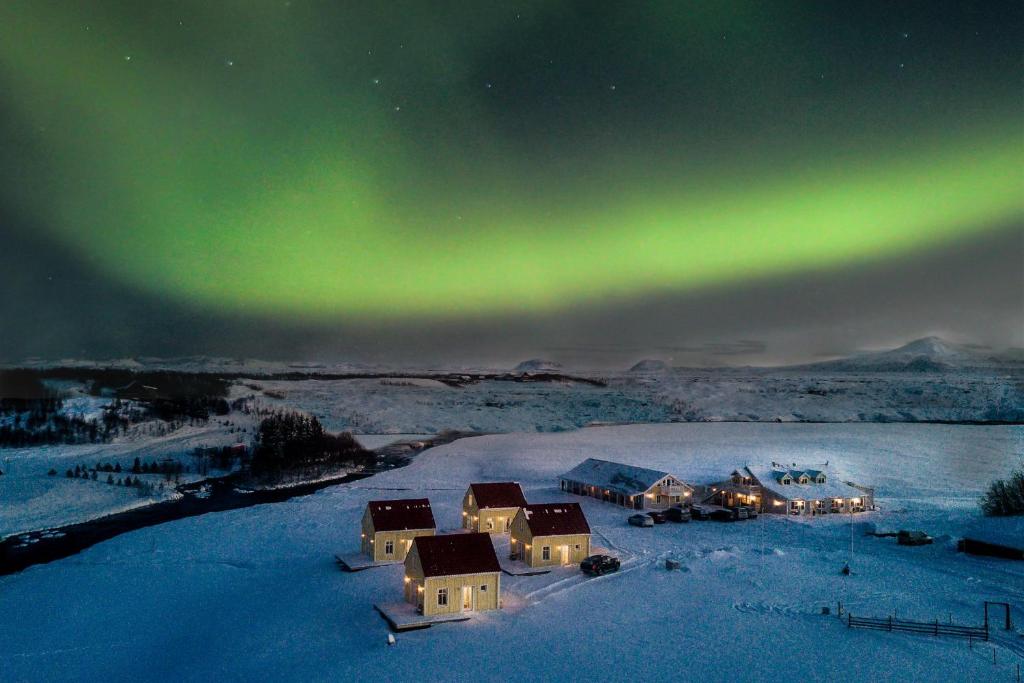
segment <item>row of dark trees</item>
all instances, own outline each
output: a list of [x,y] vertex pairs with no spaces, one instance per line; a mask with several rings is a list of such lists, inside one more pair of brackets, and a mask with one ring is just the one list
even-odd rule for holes
[[1008,479],[994,481],[983,496],[981,502],[981,507],[984,514],[990,516],[1004,516],[1024,514],[1024,469],[1019,469],[1011,473]]
[[[0,369],[0,415],[12,415],[0,428],[0,447],[26,447],[57,444],[102,443],[126,431],[132,423],[158,419],[174,428],[186,422],[194,423],[208,420],[212,415],[228,415],[232,408],[226,398],[230,382],[214,375],[168,371],[138,372],[123,370],[62,368],[41,370],[27,369]],[[93,395],[112,397],[100,420],[65,414],[62,396],[46,386],[43,379],[70,379],[86,383]]]
[[352,466],[365,466],[375,461],[374,453],[366,450],[347,432],[335,435],[327,432],[317,418],[299,412],[283,411],[272,414],[261,421],[255,441],[250,467],[254,474],[268,474],[312,468],[322,470],[333,467]]

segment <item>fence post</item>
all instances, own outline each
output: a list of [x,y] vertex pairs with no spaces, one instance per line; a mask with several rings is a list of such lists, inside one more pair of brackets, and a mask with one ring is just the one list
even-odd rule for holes
[[935,636],[939,636],[938,620],[937,618],[935,621],[935,632],[934,630]]
[[888,631],[891,632],[892,632],[892,620],[893,622],[892,616],[889,616],[888,621]]

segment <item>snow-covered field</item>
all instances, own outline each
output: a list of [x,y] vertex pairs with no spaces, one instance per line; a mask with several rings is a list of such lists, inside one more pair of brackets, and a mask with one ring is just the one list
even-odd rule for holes
[[[65,477],[65,471],[78,465],[93,467],[98,463],[120,463],[125,472],[114,478],[128,476],[134,457],[146,462],[172,458],[189,465],[192,461],[191,454],[198,446],[215,447],[230,445],[242,438],[239,433],[231,433],[222,422],[230,420],[233,425],[244,424],[251,429],[251,419],[242,413],[233,413],[228,417],[215,417],[202,426],[185,426],[163,436],[135,435],[120,437],[111,443],[46,446],[0,450],[0,469],[5,473],[0,479],[0,537],[79,522],[168,499],[177,495],[171,486],[140,498],[135,489],[106,484],[107,473],[100,472],[96,481]],[[160,474],[142,474],[142,479],[156,484],[164,480]],[[179,480],[186,482],[202,478],[194,473],[183,473]],[[45,474],[52,468],[57,471],[55,477]]]
[[[1024,623],[1024,564],[956,554],[952,537],[978,523],[977,497],[992,478],[1005,475],[1024,453],[1024,428],[931,425],[699,424],[695,423],[594,428],[567,433],[517,433],[464,439],[423,453],[408,467],[283,503],[196,517],[128,533],[70,558],[0,579],[0,679],[14,681],[65,680],[622,680],[761,681],[776,680],[1011,681],[1016,662],[1024,663],[1024,639],[1002,632],[992,644],[848,629],[837,618],[819,614],[840,601],[858,615],[980,622],[983,599],[1012,602],[1017,623]],[[337,571],[331,555],[357,548],[359,517],[367,500],[384,496],[429,496],[441,527],[458,527],[460,498],[469,481],[519,479],[531,501],[579,500],[595,532],[594,544],[609,547],[625,561],[619,574],[588,580],[571,568],[536,577],[502,577],[504,608],[463,622],[399,635],[396,648],[385,645],[386,624],[372,609],[373,602],[401,600],[401,567],[391,566],[348,575]],[[880,511],[856,517],[852,577],[838,573],[849,554],[850,528],[844,517],[797,520],[763,516],[751,522],[667,524],[646,530],[627,526],[622,508],[560,493],[555,476],[590,455],[664,468],[691,480],[718,479],[739,463],[774,460],[814,462],[825,460],[854,480],[875,485]],[[902,548],[889,539],[863,537],[863,522],[884,530],[919,527],[938,537],[935,546]],[[661,562],[668,556],[682,559],[685,571],[668,573]],[[1024,521],[1003,522],[1003,533],[1024,535]]]

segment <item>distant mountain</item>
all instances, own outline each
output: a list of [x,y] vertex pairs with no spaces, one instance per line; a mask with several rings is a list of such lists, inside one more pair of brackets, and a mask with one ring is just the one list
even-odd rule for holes
[[991,353],[984,353],[977,348],[954,344],[935,336],[929,336],[888,351],[866,352],[842,359],[800,366],[799,369],[838,371],[903,372],[946,372],[974,368],[987,368],[1013,362],[1009,357],[1003,358]]
[[556,362],[543,359],[531,359],[519,363],[512,371],[517,374],[530,373],[558,373],[563,370],[563,366]]
[[656,359],[645,359],[638,362],[629,369],[629,372],[634,373],[659,373],[669,371],[669,366],[664,361]]

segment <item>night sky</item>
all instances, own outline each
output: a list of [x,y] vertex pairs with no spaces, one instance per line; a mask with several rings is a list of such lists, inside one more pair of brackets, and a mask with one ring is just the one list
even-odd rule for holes
[[998,347],[1024,344],[1024,7],[1020,2],[729,3],[465,2],[46,2],[7,0],[0,4],[0,310],[0,358],[198,354],[412,363],[513,361],[536,354],[589,365],[619,365],[648,355],[686,363],[782,362],[807,360],[931,334]]

